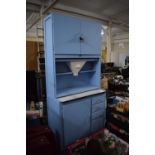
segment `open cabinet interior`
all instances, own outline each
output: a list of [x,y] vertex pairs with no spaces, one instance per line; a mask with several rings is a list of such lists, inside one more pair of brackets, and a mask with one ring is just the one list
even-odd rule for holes
[[95,58],[91,59],[56,59],[56,82],[56,96],[59,97],[70,95],[82,92],[99,88],[99,80],[97,74],[98,76],[100,71],[98,68],[99,63],[99,59],[94,59]]

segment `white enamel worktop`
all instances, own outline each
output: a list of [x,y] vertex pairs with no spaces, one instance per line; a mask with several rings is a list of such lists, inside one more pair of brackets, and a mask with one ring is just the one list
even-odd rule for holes
[[77,99],[92,95],[94,95],[105,92],[105,90],[101,89],[96,89],[98,90],[93,90],[80,93],[72,95],[70,95],[63,97],[58,98],[59,102],[65,102]]

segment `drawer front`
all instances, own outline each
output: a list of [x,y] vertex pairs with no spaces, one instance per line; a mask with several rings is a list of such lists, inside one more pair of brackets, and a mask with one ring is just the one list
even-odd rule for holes
[[98,130],[104,127],[105,123],[105,118],[102,117],[92,120],[91,131],[93,132]]
[[99,111],[103,111],[105,108],[105,102],[101,101],[103,102],[101,102],[97,104],[93,104],[92,107],[92,113]]
[[92,97],[92,105],[95,104],[102,103],[100,102],[105,102],[106,98],[106,97],[105,93],[97,95],[96,95]]
[[100,117],[105,118],[105,110],[101,110],[103,111],[99,111],[92,113],[92,119],[96,119]]

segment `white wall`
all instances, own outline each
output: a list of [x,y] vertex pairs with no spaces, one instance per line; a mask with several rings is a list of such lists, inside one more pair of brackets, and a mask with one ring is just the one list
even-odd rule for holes
[[125,39],[124,39],[117,41],[118,40],[114,40],[113,44],[112,42],[112,59],[116,66],[121,66],[122,68],[125,64],[125,60],[126,56],[129,56],[129,41]]
[[[129,56],[129,34],[127,33],[120,33],[122,34],[118,34],[112,37],[112,41],[111,46],[112,46],[111,57],[111,61],[115,63],[115,66],[119,66],[124,67],[125,63],[125,60],[126,56]],[[106,42],[105,38],[102,46],[102,47],[106,46],[106,44],[105,40]]]

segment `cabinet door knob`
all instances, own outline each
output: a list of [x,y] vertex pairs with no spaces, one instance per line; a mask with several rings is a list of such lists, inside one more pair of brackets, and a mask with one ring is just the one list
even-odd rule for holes
[[79,36],[80,41],[84,41],[84,38],[80,36],[80,38]]

